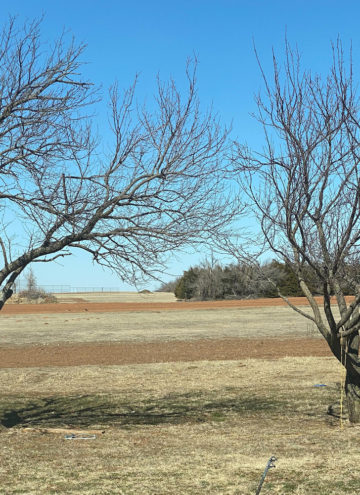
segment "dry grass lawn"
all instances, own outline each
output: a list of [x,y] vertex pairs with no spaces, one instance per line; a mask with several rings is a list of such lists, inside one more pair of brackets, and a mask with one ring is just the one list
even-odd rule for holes
[[[42,343],[67,342],[151,341],[200,339],[207,338],[258,338],[306,336],[321,338],[311,323],[287,307],[268,307],[264,308],[251,308],[163,311],[104,313],[76,313],[32,314],[16,315],[2,314],[0,321],[1,341],[3,345],[18,345]],[[308,307],[303,309],[310,311]]]
[[79,301],[94,302],[114,302],[131,303],[135,302],[144,303],[161,302],[165,303],[170,302],[175,302],[176,299],[173,293],[165,292],[152,292],[144,290],[139,292],[124,291],[120,292],[88,292],[66,293],[60,293],[54,294],[59,302],[75,302]]
[[[360,481],[355,470],[360,460],[358,449],[359,429],[346,425],[341,431],[338,420],[326,414],[328,405],[339,400],[340,367],[333,358],[285,359],[262,361],[256,359],[240,361],[155,364],[117,367],[92,367],[0,370],[2,386],[2,417],[14,426],[1,431],[1,456],[0,484],[4,494],[46,495],[51,494],[245,494],[254,493],[268,458],[273,454],[278,457],[277,468],[270,471],[261,494],[344,494],[360,492]],[[104,430],[93,440],[66,440],[63,433],[42,433],[41,428],[66,427]],[[321,382],[327,387],[313,387]]]

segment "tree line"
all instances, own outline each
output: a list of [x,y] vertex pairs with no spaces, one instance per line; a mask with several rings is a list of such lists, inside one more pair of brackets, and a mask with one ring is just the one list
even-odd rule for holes
[[284,296],[298,296],[302,295],[300,288],[293,273],[284,264],[274,261],[264,264],[261,268],[261,274],[257,265],[239,264],[230,264],[226,266],[220,266],[222,264],[206,262],[199,266],[192,267],[188,270],[178,279],[174,289],[175,296],[180,299],[193,299],[204,300],[227,299],[249,298],[266,297],[278,297],[278,288],[280,288]]
[[[207,260],[199,265],[191,267],[176,279],[162,284],[158,291],[173,292],[178,299],[197,300],[239,299],[248,298],[272,298],[281,296],[288,297],[304,297],[303,293],[296,275],[289,266],[276,260],[269,261],[260,265],[252,264],[230,264],[223,267],[220,263]],[[305,269],[307,282],[313,294],[323,295],[323,290],[321,280],[315,277],[310,269]],[[352,278],[360,278],[360,267],[356,265],[347,266],[347,271],[352,273]],[[351,287],[344,278],[342,289],[346,296],[352,293]]]

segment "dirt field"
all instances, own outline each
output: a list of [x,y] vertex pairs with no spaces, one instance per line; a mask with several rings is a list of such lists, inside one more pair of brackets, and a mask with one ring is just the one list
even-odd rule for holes
[[[13,304],[9,303],[4,306],[2,313],[7,314],[29,314],[62,313],[96,312],[99,313],[107,312],[150,311],[193,310],[227,308],[253,308],[276,307],[286,307],[287,305],[281,298],[259,299],[235,300],[203,301],[176,301],[172,294],[164,293],[153,293],[144,295],[136,293],[126,293],[126,296],[121,296],[121,293],[104,293],[93,293],[88,294],[82,293],[77,295],[61,294],[55,295],[59,298],[59,303],[53,304]],[[301,306],[309,306],[307,301],[304,297],[288,298],[294,305]],[[108,298],[114,300],[109,303]],[[320,302],[322,298],[315,298]]]
[[[278,358],[288,356],[330,356],[328,348],[312,326],[285,305],[281,299],[261,300],[198,302],[165,302],[164,294],[150,294],[146,302],[142,302],[143,295],[135,294],[117,295],[117,302],[98,302],[104,295],[90,294],[95,302],[83,301],[87,294],[81,294],[79,300],[57,304],[15,304],[6,306],[1,314],[1,328],[0,367],[72,366],[87,365],[112,365],[205,360],[227,360],[253,358]],[[307,310],[304,299],[298,298],[297,302]],[[119,301],[121,297],[126,298],[127,302]]]
[[0,368],[12,368],[62,366],[143,364],[148,363],[207,361],[228,360],[238,360],[254,358],[259,359],[278,359],[284,357],[316,356],[323,357],[330,357],[331,353],[323,340],[308,339],[288,339],[284,340],[274,339],[261,340],[249,339],[220,340],[201,340],[190,342],[184,341],[146,343],[116,343],[108,344],[102,343],[66,345],[61,344],[44,346],[39,345],[13,348],[9,347],[0,347]]

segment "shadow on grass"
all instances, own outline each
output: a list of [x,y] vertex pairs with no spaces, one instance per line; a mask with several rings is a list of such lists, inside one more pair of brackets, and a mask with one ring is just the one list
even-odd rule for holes
[[4,427],[11,428],[17,426],[59,427],[68,426],[74,427],[150,425],[165,424],[178,424],[190,422],[224,421],[230,415],[242,415],[266,412],[282,409],[286,403],[266,398],[252,397],[221,397],[219,393],[206,394],[199,392],[188,394],[172,394],[161,398],[142,401],[130,401],[126,402],[119,397],[107,395],[98,395],[47,397],[38,399],[20,398],[0,398],[0,422]]

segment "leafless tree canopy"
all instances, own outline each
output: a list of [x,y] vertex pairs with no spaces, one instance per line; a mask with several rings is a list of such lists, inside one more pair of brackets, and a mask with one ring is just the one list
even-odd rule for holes
[[205,114],[200,111],[196,90],[194,64],[189,64],[186,72],[188,87],[186,95],[180,93],[172,80],[166,83],[159,82],[152,112],[135,102],[136,82],[123,93],[115,84],[110,91],[110,116],[113,139],[106,156],[102,150],[106,147],[95,139],[91,126],[92,103],[99,97],[90,82],[82,80],[80,59],[84,48],[60,37],[51,49],[41,43],[39,21],[21,28],[12,19],[3,30],[0,41],[0,210],[2,225],[0,243],[0,285],[2,289],[0,307],[11,294],[11,287],[16,278],[29,263],[36,261],[49,261],[68,254],[76,248],[88,251],[97,263],[115,270],[123,280],[133,281],[139,274],[148,275],[161,266],[164,254],[173,249],[209,239],[223,230],[233,211],[224,182],[227,172],[223,161],[228,135],[211,112]]
[[[258,246],[258,253],[270,252],[289,266],[297,276],[301,289],[311,305],[313,314],[309,315],[300,308],[293,308],[315,323],[336,356],[341,359],[341,342],[348,350],[348,383],[360,385],[359,364],[359,340],[360,320],[358,308],[360,303],[359,244],[360,230],[359,187],[360,129],[359,125],[360,109],[354,81],[351,56],[346,63],[340,41],[332,47],[333,61],[326,78],[302,69],[299,53],[286,44],[285,63],[281,66],[274,55],[272,78],[262,71],[265,90],[257,99],[257,118],[262,126],[266,145],[259,153],[238,144],[234,162],[242,189],[246,194],[261,231]],[[311,288],[313,279],[322,286],[325,314],[321,313]],[[336,316],[329,300],[335,294],[340,317]],[[345,298],[345,286],[355,297],[350,305]],[[348,340],[339,340],[341,336]]]

